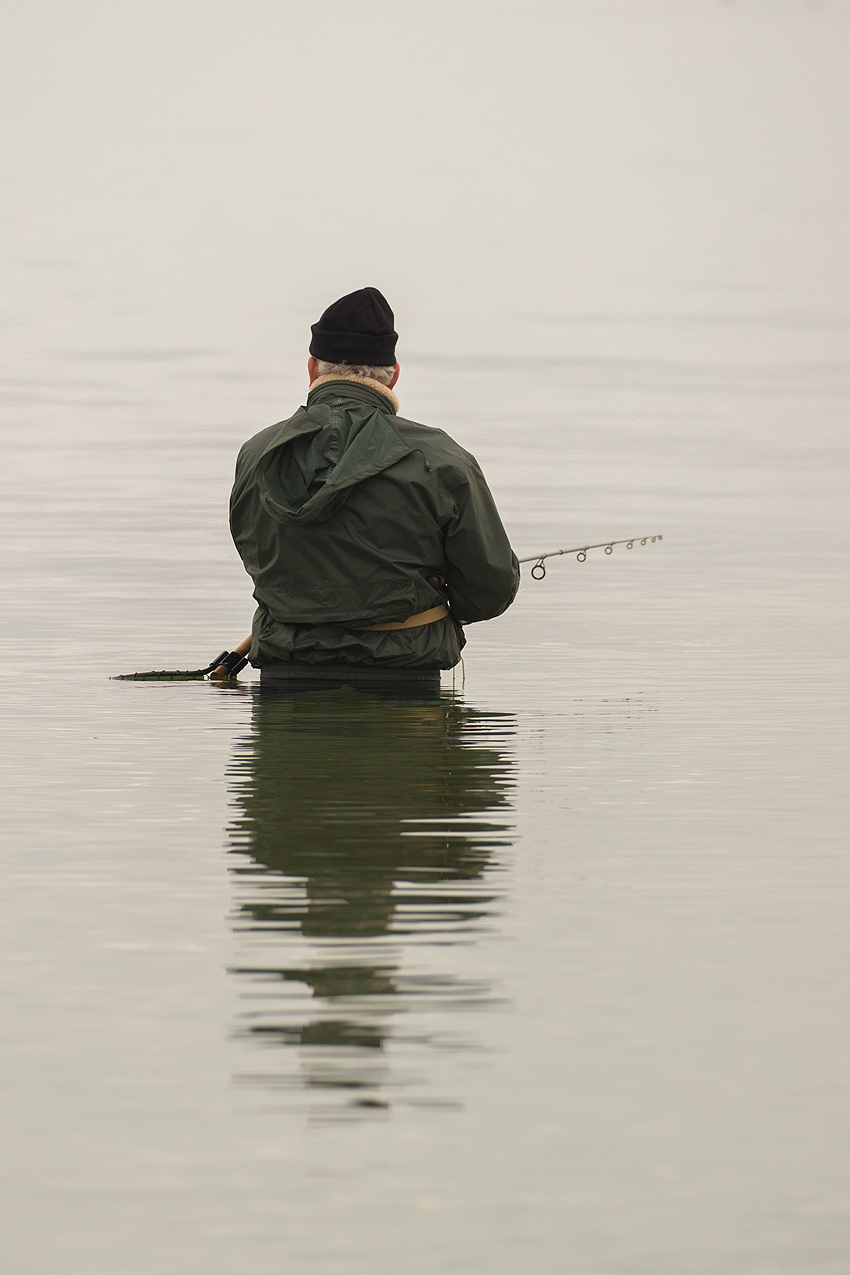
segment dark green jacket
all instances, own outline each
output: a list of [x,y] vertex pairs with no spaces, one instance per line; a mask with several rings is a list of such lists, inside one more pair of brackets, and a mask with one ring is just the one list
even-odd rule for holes
[[[400,418],[388,396],[362,383],[340,380],[318,386],[294,415],[251,438],[240,450],[231,500],[231,531],[244,565],[254,581],[257,603],[250,659],[256,667],[290,659],[311,663],[390,664],[394,666],[448,668],[457,663],[464,640],[458,625],[490,619],[507,610],[519,586],[519,570],[490,492],[475,459],[442,431]],[[364,632],[355,626],[402,620],[448,600],[451,617],[407,630]]]

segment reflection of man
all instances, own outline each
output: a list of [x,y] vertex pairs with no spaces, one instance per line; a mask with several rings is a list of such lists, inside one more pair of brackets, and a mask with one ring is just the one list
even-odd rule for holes
[[[405,1008],[394,961],[377,939],[389,933],[402,946],[409,936],[419,943],[431,933],[443,945],[452,931],[463,931],[489,911],[493,895],[478,882],[495,847],[506,842],[504,823],[486,818],[486,812],[507,810],[510,784],[505,755],[487,735],[512,731],[512,719],[483,715],[445,696],[405,701],[343,690],[288,696],[256,696],[251,733],[242,744],[232,767],[231,795],[236,813],[230,830],[232,850],[248,854],[251,861],[235,869],[239,887],[238,927],[274,940],[273,968],[241,967],[250,979],[307,985],[323,1006],[318,1017],[303,1021],[303,1001],[296,1002],[297,1023],[289,1024],[273,1011],[254,1020],[251,1032],[293,1043],[380,1044],[386,1031],[363,1007],[392,997],[396,1010]],[[482,994],[443,977],[436,989],[418,988],[441,997],[463,996],[472,1002]],[[315,944],[329,941],[326,958],[306,959],[298,933]]]
[[239,455],[231,503],[231,526],[236,546],[254,583],[257,602],[250,659],[258,667],[287,663],[439,670],[456,665],[464,640],[457,625],[494,618],[508,608],[518,588],[519,569],[485,480],[474,458],[443,432],[402,418],[393,388],[399,376],[393,313],[378,289],[364,288],[333,303],[314,326],[308,368],[311,384],[305,407],[246,442]]

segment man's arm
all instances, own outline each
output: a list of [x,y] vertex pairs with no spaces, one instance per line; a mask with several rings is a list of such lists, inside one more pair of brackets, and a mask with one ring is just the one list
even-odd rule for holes
[[503,613],[513,601],[519,586],[520,575],[518,561],[513,553],[490,491],[478,465],[472,458],[464,474],[464,481],[455,491],[456,511],[446,530],[445,552],[448,564],[448,582],[449,600],[453,616],[463,624],[491,619]]

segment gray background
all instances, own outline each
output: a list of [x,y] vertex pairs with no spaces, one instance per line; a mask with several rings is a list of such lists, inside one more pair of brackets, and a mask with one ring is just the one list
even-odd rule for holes
[[[847,648],[848,6],[839,0],[505,3],[143,3],[3,5],[4,234],[3,697],[5,716],[3,951],[4,1270],[23,1273],[448,1272],[643,1275],[845,1272],[850,1264],[847,1053]],[[253,604],[224,516],[235,453],[243,439],[303,403],[308,326],[334,297],[367,283],[382,288],[397,313],[402,414],[448,429],[482,461],[518,553],[661,531],[662,543],[554,563],[501,620],[469,631],[464,685],[444,677],[444,699],[470,711],[460,744],[499,756],[508,808],[450,818],[440,832],[488,849],[488,867],[459,900],[451,883],[424,892],[400,874],[389,931],[345,943],[281,925],[246,933],[237,919],[255,884],[250,858],[228,832],[259,737],[253,686],[116,684],[109,673],[200,664],[247,633]],[[256,1042],[243,1028],[258,1006],[273,1026],[336,1015],[392,1027],[380,1053]],[[393,990],[371,1001],[236,978],[234,968],[369,969],[377,960],[399,971]],[[366,749],[356,757],[376,803],[339,812],[366,842],[388,813]],[[341,700],[314,706],[319,733],[360,710]],[[302,897],[298,876],[265,883],[283,899]]]

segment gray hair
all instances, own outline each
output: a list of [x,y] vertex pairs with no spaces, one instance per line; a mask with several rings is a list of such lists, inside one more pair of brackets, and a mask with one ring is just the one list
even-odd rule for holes
[[395,365],[389,366],[380,366],[358,365],[343,363],[332,363],[317,359],[318,371],[318,376],[336,375],[342,377],[356,377],[366,379],[371,379],[388,386],[395,372]]

